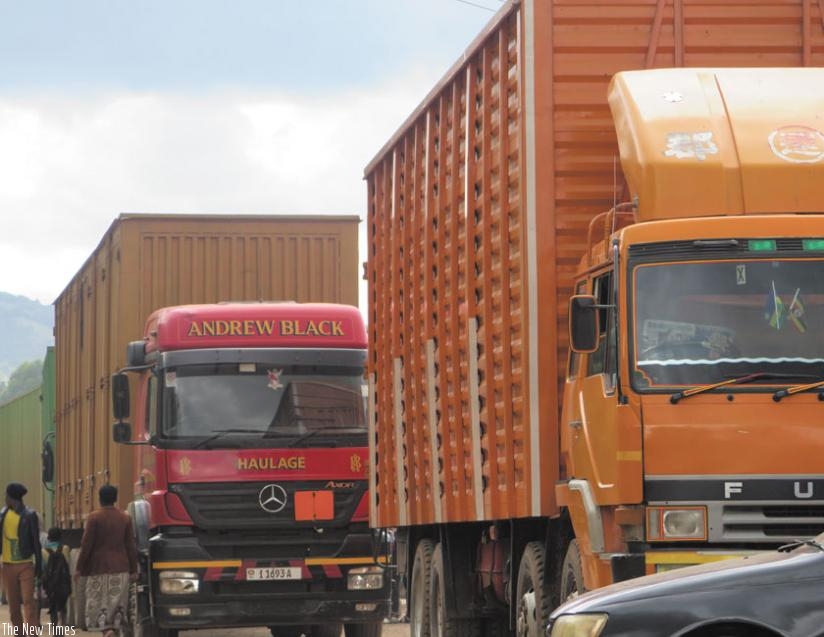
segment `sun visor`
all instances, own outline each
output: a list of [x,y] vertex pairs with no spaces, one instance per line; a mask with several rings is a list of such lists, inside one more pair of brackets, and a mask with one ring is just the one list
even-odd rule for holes
[[748,69],[665,69],[616,73],[609,88],[609,99],[619,143],[621,161],[632,198],[637,201],[637,220],[645,220],[719,215],[824,212],[824,68]]

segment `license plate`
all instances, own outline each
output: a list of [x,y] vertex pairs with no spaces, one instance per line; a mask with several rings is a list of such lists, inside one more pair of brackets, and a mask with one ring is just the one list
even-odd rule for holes
[[257,567],[246,569],[246,580],[298,580],[302,579],[302,569],[298,567]]

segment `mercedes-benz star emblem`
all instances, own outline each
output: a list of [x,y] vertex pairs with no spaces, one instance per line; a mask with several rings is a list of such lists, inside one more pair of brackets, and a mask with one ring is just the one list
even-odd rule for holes
[[264,511],[271,513],[277,513],[283,510],[287,503],[287,496],[286,492],[280,485],[274,484],[268,484],[261,489],[259,493],[259,504]]

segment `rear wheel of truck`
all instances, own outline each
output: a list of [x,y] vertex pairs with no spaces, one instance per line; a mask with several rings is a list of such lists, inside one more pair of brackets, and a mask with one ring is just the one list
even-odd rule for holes
[[448,606],[446,596],[446,572],[444,564],[443,549],[442,544],[437,544],[433,553],[430,572],[430,602],[429,606],[430,624],[430,637],[480,637],[481,629],[481,623],[479,619],[457,618],[450,618],[447,611]]
[[423,539],[418,544],[413,563],[410,592],[411,602],[409,607],[410,621],[410,631],[411,637],[430,637],[430,617],[429,608],[431,577],[431,563],[434,550],[434,543],[428,539]]
[[546,559],[544,546],[538,542],[530,542],[524,550],[518,571],[516,595],[516,637],[543,637],[545,633],[545,627],[552,609],[551,592],[545,575],[546,571]]
[[382,621],[372,623],[350,623],[344,624],[344,637],[381,637],[383,625]]
[[585,592],[581,557],[577,539],[572,539],[568,547],[561,571],[560,585],[559,589],[560,599],[560,604]]

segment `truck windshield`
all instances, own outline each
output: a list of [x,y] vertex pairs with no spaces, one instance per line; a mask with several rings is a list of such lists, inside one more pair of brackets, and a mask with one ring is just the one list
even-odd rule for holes
[[214,439],[209,446],[301,446],[360,445],[366,443],[365,390],[362,368],[330,367],[313,365],[276,367],[257,363],[224,363],[183,365],[163,370],[160,428],[162,438],[179,440],[190,439],[194,445],[208,438]]
[[[794,379],[824,377],[824,259],[752,259],[636,265],[632,270],[634,338],[633,386],[638,390],[711,383],[753,373],[771,373],[787,381],[765,380],[758,384],[774,386],[777,382],[792,383]],[[754,384],[747,384],[742,390],[752,390]]]

